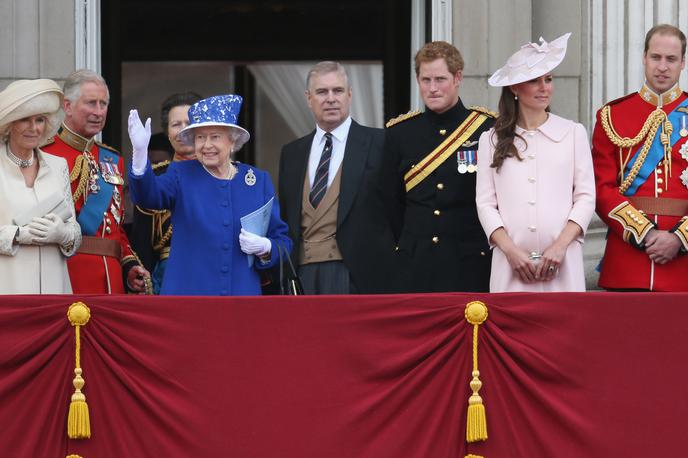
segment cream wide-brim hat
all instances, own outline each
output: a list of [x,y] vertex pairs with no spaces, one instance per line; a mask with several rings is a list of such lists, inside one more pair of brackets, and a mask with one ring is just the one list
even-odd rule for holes
[[61,108],[63,97],[63,92],[59,86],[55,81],[48,79],[37,79],[33,80],[19,80],[12,83],[0,93],[0,131],[4,131],[9,124],[17,120],[40,114],[54,114]]
[[563,60],[565,56],[567,47],[567,42],[572,33],[567,33],[548,43],[540,36],[540,44],[532,43],[528,43],[524,45],[508,59],[505,65],[499,69],[489,78],[488,83],[494,87],[498,87],[509,86],[532,80],[548,73],[558,66]]

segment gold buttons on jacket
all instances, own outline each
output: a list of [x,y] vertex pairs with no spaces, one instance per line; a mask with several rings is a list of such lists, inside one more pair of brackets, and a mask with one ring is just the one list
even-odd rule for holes
[[663,189],[661,188],[659,188],[655,191],[659,194],[661,194],[663,191]]
[[442,183],[438,183],[436,186],[438,190],[443,190],[444,188],[444,184]]
[[657,182],[658,184],[662,184],[663,183],[663,179],[661,178],[657,178]]
[[436,244],[439,243],[439,237],[435,236],[432,237],[432,242]]
[[657,168],[659,169],[656,169],[656,174],[661,175],[663,173],[661,169]]
[[439,130],[440,135],[444,135],[442,136],[446,135],[447,132],[446,129],[443,129]]
[[440,216],[441,213],[440,210],[436,210],[438,209],[434,210],[433,214],[436,216]]

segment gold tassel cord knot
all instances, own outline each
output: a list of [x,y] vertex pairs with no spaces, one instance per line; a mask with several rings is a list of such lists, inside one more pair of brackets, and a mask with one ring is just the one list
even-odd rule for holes
[[[629,148],[628,158],[620,164],[620,172],[621,176],[619,190],[621,194],[625,193],[631,185],[645,161],[650,148],[660,127],[664,126],[664,132],[660,134],[660,139],[665,147],[665,170],[667,163],[666,153],[667,147],[669,150],[669,161],[671,156],[669,139],[673,128],[668,120],[665,112],[659,107],[649,115],[638,134],[634,138],[622,137],[617,133],[612,124],[611,117],[611,107],[607,105],[601,110],[600,117],[602,126],[607,136],[612,143],[622,149]],[[645,140],[642,147],[639,152],[638,156],[627,176],[623,179],[623,171],[632,152],[631,148],[641,142],[644,137]]]
[[81,367],[80,360],[81,343],[80,340],[80,328],[88,323],[90,316],[90,310],[87,305],[81,302],[75,302],[69,308],[67,314],[70,323],[75,329],[75,376],[73,383],[75,390],[71,397],[68,418],[67,432],[70,439],[85,439],[91,437],[89,411],[85,396],[81,391],[86,381],[82,377],[83,372]]
[[465,311],[465,317],[468,322],[473,325],[472,353],[473,363],[472,379],[470,383],[472,394],[469,399],[467,415],[466,438],[468,443],[487,440],[488,436],[486,421],[486,413],[482,398],[479,394],[482,384],[479,378],[480,374],[478,367],[478,334],[479,326],[487,320],[488,316],[488,311],[487,307],[483,302],[477,301],[473,301],[467,304]]

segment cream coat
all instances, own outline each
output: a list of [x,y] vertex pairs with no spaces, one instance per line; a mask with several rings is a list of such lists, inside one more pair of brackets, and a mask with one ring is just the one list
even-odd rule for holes
[[[590,147],[585,129],[582,125],[550,113],[547,121],[534,131],[526,131],[517,127],[517,132],[526,140],[527,146],[517,138],[516,143],[522,161],[512,158],[507,159],[499,172],[490,167],[494,151],[493,129],[481,135],[479,144],[476,200],[479,217],[488,239],[496,229],[503,227],[516,245],[529,252],[541,253],[555,241],[569,220],[576,223],[586,232],[595,207],[595,185]],[[523,291],[585,291],[585,280],[582,249],[583,236],[570,244],[558,273],[552,281],[524,284],[510,266],[503,252],[494,245],[490,285],[490,292]]]
[[[38,152],[39,172],[32,188],[26,187],[23,176],[17,165],[9,161],[4,142],[0,147],[0,294],[22,294],[71,293],[72,289],[68,274],[66,259],[75,253],[81,242],[81,230],[75,219],[67,165],[66,160],[41,151]],[[53,244],[43,246],[27,245],[12,245],[18,227],[11,222],[14,216],[34,206],[40,201],[55,193],[60,193],[73,216],[67,221],[75,240],[73,246],[68,250]]]

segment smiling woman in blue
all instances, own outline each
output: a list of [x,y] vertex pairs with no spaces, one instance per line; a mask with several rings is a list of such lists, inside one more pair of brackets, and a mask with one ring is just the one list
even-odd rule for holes
[[[136,110],[131,110],[129,117],[129,134],[133,147],[132,165],[129,176],[132,202],[147,208],[171,210],[174,229],[169,260],[165,273],[161,291],[162,295],[261,295],[259,275],[257,269],[267,269],[279,263],[278,244],[291,251],[292,242],[287,236],[287,225],[279,218],[280,211],[269,174],[257,168],[231,161],[230,155],[248,141],[250,134],[236,123],[242,100],[238,95],[221,95],[202,100],[189,108],[190,125],[179,133],[179,139],[194,146],[197,160],[171,163],[166,174],[158,176],[154,174],[147,159],[147,148],[150,137],[150,119],[143,125]],[[266,205],[271,206],[266,234],[256,234],[242,229],[241,219]]]

